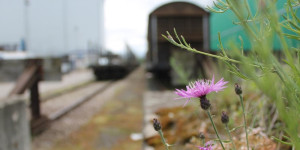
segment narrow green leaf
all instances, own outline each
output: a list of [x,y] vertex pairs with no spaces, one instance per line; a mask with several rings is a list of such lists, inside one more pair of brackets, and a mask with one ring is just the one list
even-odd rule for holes
[[239,36],[239,40],[241,41],[241,51],[243,57],[244,55],[244,51],[243,44],[243,40],[241,36]]
[[174,33],[176,37],[180,44],[182,44],[182,43],[176,31],[175,26],[174,28]]
[[245,126],[241,125],[237,127],[231,129],[230,132],[233,132],[238,129],[243,127]]
[[225,11],[221,10],[219,10],[219,11],[214,9],[209,6],[208,6],[205,8],[211,12],[218,13],[224,13],[226,10]]
[[293,146],[293,144],[288,142],[283,141],[273,136],[271,136],[271,140],[272,139],[276,141],[286,145],[289,145]]
[[288,38],[293,39],[300,40],[300,36],[290,34],[284,33],[284,37],[285,36]]
[[216,1],[213,1],[214,5],[218,8],[222,10],[223,10],[223,11],[228,9],[228,7],[223,6],[216,3],[214,2]]
[[184,37],[181,35],[182,40],[184,44],[186,47],[190,47],[189,43],[188,45]]
[[224,56],[227,57],[227,55],[225,51],[222,43],[221,38],[220,32],[218,32],[218,38],[220,46],[220,48]]
[[229,7],[228,3],[226,3],[221,0],[218,0],[216,1],[227,7]]

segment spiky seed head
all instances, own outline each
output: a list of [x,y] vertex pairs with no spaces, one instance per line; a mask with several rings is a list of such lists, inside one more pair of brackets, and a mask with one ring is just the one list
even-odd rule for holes
[[242,90],[241,86],[237,83],[235,83],[235,93],[238,95],[242,94]]
[[222,111],[221,120],[223,124],[227,124],[229,121],[229,117],[225,111]]
[[161,125],[159,121],[158,122],[157,118],[154,118],[153,121],[153,126],[156,131],[162,130],[161,129]]
[[199,138],[203,140],[205,139],[205,136],[203,132],[200,132],[199,134]]

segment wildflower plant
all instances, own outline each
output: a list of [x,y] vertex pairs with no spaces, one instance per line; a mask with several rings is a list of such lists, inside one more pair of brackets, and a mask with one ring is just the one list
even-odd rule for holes
[[239,97],[242,108],[243,114],[244,123],[244,127],[246,135],[247,149],[249,150],[249,142],[248,138],[247,123],[246,115],[245,111],[243,98],[242,93],[242,89],[240,85],[236,83],[235,86],[235,92]]
[[212,92],[217,92],[222,90],[227,87],[225,86],[228,82],[223,79],[224,78],[220,79],[216,84],[213,75],[212,80],[208,80],[204,81],[205,80],[200,80],[193,82],[190,83],[189,86],[186,86],[186,90],[181,89],[183,90],[176,89],[176,91],[175,93],[179,96],[183,98],[186,98],[187,100],[185,104],[186,105],[188,101],[192,98],[199,98],[200,102],[200,105],[203,110],[205,110],[208,116],[209,117],[214,129],[220,143],[223,149],[225,149],[225,148],[220,137],[217,129],[211,115],[210,108],[211,105],[209,100],[207,99],[206,95]]
[[[237,20],[232,23],[242,27],[249,40],[251,49],[246,56],[244,53],[243,40],[240,36],[241,46],[237,46],[234,42],[229,43],[229,47],[225,49],[221,41],[221,34],[219,34],[219,46],[221,53],[217,55],[197,50],[185,41],[183,36],[179,36],[174,29],[175,38],[174,39],[168,31],[163,37],[174,45],[187,50],[191,52],[216,58],[227,65],[229,72],[238,77],[245,80],[252,81],[256,86],[260,90],[270,99],[276,104],[276,108],[279,114],[279,118],[284,125],[284,136],[287,141],[282,141],[281,139],[274,137],[275,140],[284,144],[291,145],[296,149],[300,149],[299,125],[300,119],[300,103],[299,99],[300,83],[300,46],[292,47],[288,45],[288,39],[300,40],[300,19],[298,11],[300,4],[300,0],[286,0],[285,11],[281,16],[277,11],[276,6],[276,0],[259,0],[261,8],[253,10],[249,8],[248,0],[239,1],[233,0],[218,0],[215,4],[215,8],[208,7],[207,9],[215,13],[224,13],[230,10],[235,15]],[[278,58],[273,52],[274,39],[277,39],[282,51],[282,57]],[[185,98],[191,98],[195,92],[188,92],[193,86],[185,91],[176,91]],[[246,122],[244,122],[245,129],[247,134]],[[245,119],[245,112],[243,108],[244,121]],[[285,18],[280,22],[280,17]],[[230,48],[230,51],[225,50]],[[241,102],[243,106],[242,98]]]
[[225,111],[223,111],[221,117],[221,121],[225,126],[225,128],[227,132],[230,139],[230,143],[231,142],[233,146],[233,150],[236,150],[236,147],[231,135],[230,131],[228,127],[229,117]]
[[[213,80],[199,80],[190,84],[190,85],[186,87],[186,90],[180,89],[182,90],[176,89],[175,93],[179,96],[188,100],[185,104],[192,98],[198,98],[200,101],[200,105],[202,109],[206,112],[212,124],[214,130],[218,139],[215,141],[218,141],[222,147],[223,150],[225,150],[225,146],[224,146],[217,129],[210,111],[210,106],[211,106],[210,102],[207,98],[206,95],[212,92],[217,92],[222,90],[227,87],[225,86],[228,82],[223,79],[224,78],[220,79],[217,83],[214,83],[214,75],[212,79]],[[230,132],[235,130],[237,128],[235,128],[230,131],[228,127],[229,119],[229,117],[227,113],[223,111],[221,117],[221,121],[225,126],[225,128],[227,132],[231,142],[234,150],[236,149],[236,147],[231,135]],[[153,125],[154,129],[158,132],[162,140],[162,142],[165,146],[166,150],[169,150],[170,145],[167,143],[163,134],[160,122],[155,118],[153,120]],[[206,143],[205,142],[205,137],[202,131],[199,135],[200,140],[201,138],[202,146],[198,146],[196,147],[200,150],[212,150],[214,149],[212,145],[215,145],[210,141]],[[236,84],[234,89],[235,89],[236,94],[240,95],[241,98],[242,91],[241,87],[237,84]],[[244,115],[244,125],[246,134],[247,144],[247,149],[248,147],[248,139],[245,114],[243,113]],[[241,99],[241,105],[243,106],[243,102]],[[241,108],[243,108],[243,112],[244,112],[244,107]]]
[[154,129],[158,132],[161,138],[162,142],[164,145],[166,150],[169,150],[169,148],[171,145],[167,143],[162,131],[161,123],[159,122],[157,118],[154,118],[153,121],[153,125]]

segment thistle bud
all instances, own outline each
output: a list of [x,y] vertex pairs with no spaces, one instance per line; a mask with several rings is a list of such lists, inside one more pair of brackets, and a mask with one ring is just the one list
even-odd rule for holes
[[206,97],[207,96],[204,96],[200,97],[200,105],[203,110],[205,110],[209,109],[211,105],[209,101]]
[[153,120],[153,126],[156,131],[162,130],[161,129],[161,125],[159,121],[155,118]]
[[222,111],[221,120],[223,124],[227,124],[229,121],[229,117],[226,112]]
[[242,89],[240,85],[236,83],[235,86],[235,93],[238,95],[242,94]]
[[199,134],[199,138],[203,140],[205,139],[205,136],[203,132],[200,132]]
[[173,37],[169,35],[168,34],[168,39],[172,41],[174,41]]

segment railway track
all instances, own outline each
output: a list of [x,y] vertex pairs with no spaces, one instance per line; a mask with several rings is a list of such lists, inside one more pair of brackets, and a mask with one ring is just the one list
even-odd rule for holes
[[[100,133],[100,126],[90,127],[86,128],[87,124],[101,123],[103,121],[107,122],[107,128],[115,133],[116,130],[118,134],[114,134],[118,140],[120,137],[124,137],[124,129],[128,129],[128,124],[124,122],[124,117],[119,117],[120,122],[116,123],[115,121],[111,122],[109,118],[115,118],[117,114],[124,116],[132,116],[131,113],[136,114],[132,119],[137,121],[136,123],[128,122],[129,124],[133,125],[133,129],[129,129],[138,133],[137,125],[142,123],[140,118],[134,117],[138,116],[142,117],[142,113],[138,113],[137,110],[141,109],[143,85],[146,82],[140,78],[144,77],[144,68],[140,67],[135,70],[125,78],[116,81],[112,81],[112,83],[106,87],[102,86],[104,90],[100,92],[90,99],[63,116],[57,119],[52,121],[48,128],[41,133],[32,137],[32,150],[49,150],[56,149],[54,146],[58,143],[71,143],[64,141],[69,139],[79,132],[84,131],[83,134],[89,137],[93,137],[85,132],[95,134],[95,141],[107,144],[106,140],[101,139],[107,137]],[[86,143],[91,143],[91,144],[98,147],[94,149],[100,149],[96,143],[92,142],[93,140],[82,135],[79,135],[80,139]],[[89,89],[96,90],[96,86],[92,86],[82,93],[88,94]],[[70,147],[66,148],[56,148],[59,149],[73,149]],[[125,126],[120,128],[119,123]],[[53,114],[55,110],[51,111],[50,113]],[[84,96],[83,95],[78,92],[78,95]],[[80,147],[84,149],[92,149],[88,148]],[[96,138],[101,135],[100,139]],[[76,145],[81,143],[75,142]],[[45,107],[43,111],[46,113]],[[129,141],[136,143],[136,141]],[[53,99],[47,100],[52,101]]]
[[41,102],[41,109],[43,116],[41,120],[40,121],[36,121],[32,126],[32,133],[34,134],[38,134],[47,128],[50,123],[60,118],[76,108],[85,102],[89,100],[98,94],[99,94],[109,87],[115,82],[113,81],[104,81],[102,82],[93,82],[91,83],[71,91],[66,91],[66,92]]

